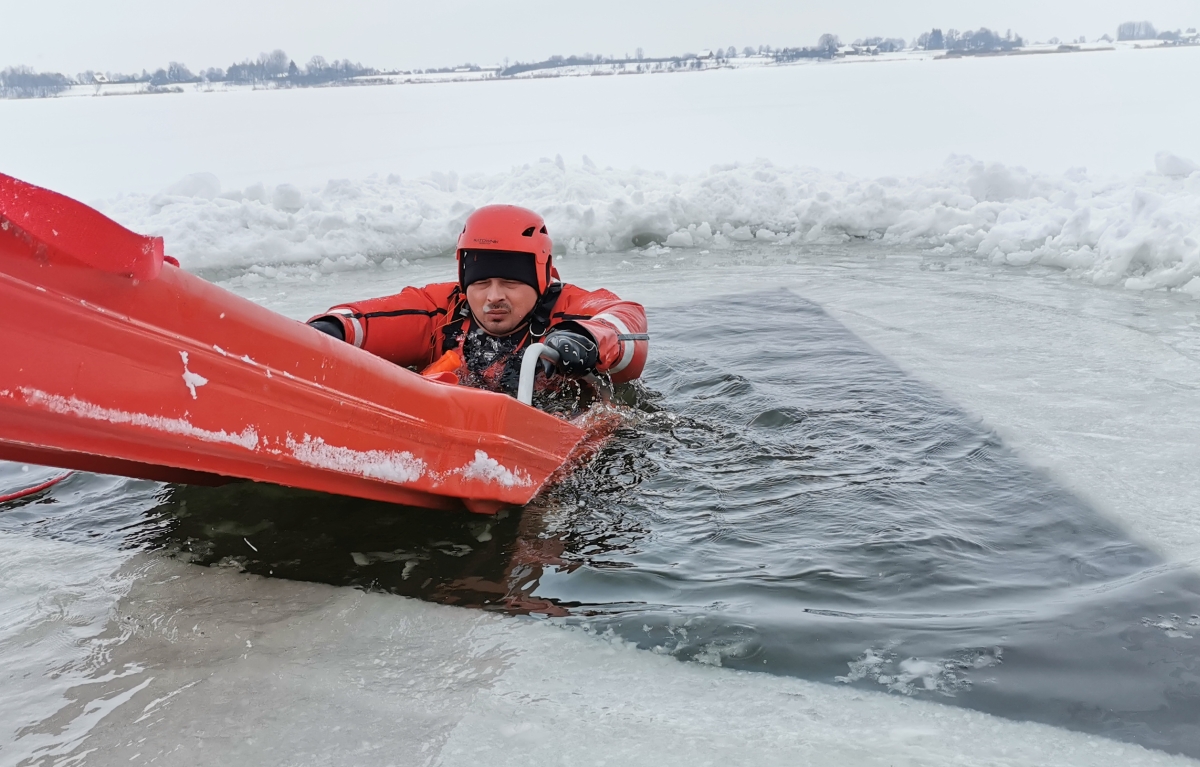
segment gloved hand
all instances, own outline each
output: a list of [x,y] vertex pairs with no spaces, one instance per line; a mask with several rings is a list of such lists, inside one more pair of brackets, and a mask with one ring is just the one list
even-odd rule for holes
[[584,331],[579,332],[564,330],[555,330],[546,336],[541,342],[559,354],[560,360],[555,366],[559,373],[569,376],[582,376],[592,372],[599,361],[599,353],[597,343]]
[[326,317],[321,317],[306,323],[310,326],[341,341],[345,341],[345,333],[342,325],[338,320]]
[[586,330],[555,330],[542,339],[542,343],[558,352],[558,364],[553,366],[565,376],[586,376],[600,363],[600,348]]

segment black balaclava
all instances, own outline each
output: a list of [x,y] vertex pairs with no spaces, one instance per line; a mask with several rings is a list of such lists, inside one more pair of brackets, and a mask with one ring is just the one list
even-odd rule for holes
[[475,282],[492,278],[497,278],[518,281],[531,286],[540,293],[534,254],[520,252],[491,250],[464,250],[461,255],[460,277],[463,289]]

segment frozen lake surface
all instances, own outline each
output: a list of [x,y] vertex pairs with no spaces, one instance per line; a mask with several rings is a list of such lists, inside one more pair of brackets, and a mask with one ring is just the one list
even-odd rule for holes
[[[528,83],[558,111],[528,138],[500,119],[490,146],[481,126],[410,120],[393,152],[373,110],[453,110],[469,86],[500,94],[515,83],[254,94],[228,109],[217,94],[0,105],[24,118],[4,121],[3,170],[86,196],[138,191],[104,208],[134,228],[162,233],[187,266],[268,307],[301,319],[339,300],[445,278],[452,266],[443,252],[470,206],[502,198],[547,210],[566,280],[611,288],[650,307],[655,342],[641,420],[591,467],[535,505],[490,526],[284,491],[188,489],[79,475],[30,503],[0,509],[0,763],[443,764],[494,763],[1183,764],[1200,755],[1195,677],[1200,641],[1195,433],[1200,433],[1200,305],[1186,288],[1197,273],[1198,176],[1153,157],[1160,149],[1200,158],[1174,101],[1188,85],[1155,68],[1195,50],[915,63],[921,74],[870,65],[671,76]],[[865,117],[864,88],[893,105],[970,82],[969,120],[811,122],[802,85],[852,117]],[[37,122],[64,109],[89,110],[113,154],[81,155],[82,122]],[[694,175],[679,177],[550,162],[509,169],[553,152]],[[359,144],[304,134],[358,109]],[[23,486],[47,471],[0,466],[0,488]],[[704,172],[707,163],[770,156],[776,163]],[[881,183],[841,179],[838,171],[911,175]],[[949,151],[968,151],[989,162],[940,165]],[[189,110],[205,110],[211,143],[196,133]],[[1064,172],[1077,163],[1122,180]],[[159,160],[122,163],[153,145]],[[450,168],[482,173],[410,177]]]
[[600,166],[695,174],[718,164],[768,159],[784,167],[802,166],[869,177],[924,174],[955,153],[1056,174],[1081,167],[1098,174],[1132,174],[1148,169],[1160,149],[1200,159],[1200,138],[1193,129],[1200,110],[1200,84],[1180,73],[1200,69],[1200,48],[1036,56],[781,67],[679,74],[421,85],[0,101],[0,165],[10,174],[88,200],[128,192],[156,192],[190,173],[211,172],[230,188],[288,183],[305,186],[367,175],[495,172],[558,155],[576,162],[585,154]]

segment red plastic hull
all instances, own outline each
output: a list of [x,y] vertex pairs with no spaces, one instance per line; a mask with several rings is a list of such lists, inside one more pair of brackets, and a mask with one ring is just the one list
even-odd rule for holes
[[[279,315],[170,265],[162,266],[161,241],[136,236],[70,199],[0,175],[0,302],[11,325],[0,338],[0,458],[167,481],[204,484],[242,478],[417,506],[493,511],[502,505],[527,503],[585,440],[584,430],[502,395],[434,382]],[[82,216],[93,235],[65,246],[56,239]]]

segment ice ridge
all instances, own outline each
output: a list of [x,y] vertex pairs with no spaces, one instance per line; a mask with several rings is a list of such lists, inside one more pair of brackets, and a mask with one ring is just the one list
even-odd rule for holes
[[1096,177],[1079,168],[1056,176],[955,155],[936,170],[915,177],[867,179],[815,170],[778,167],[766,161],[717,167],[693,176],[597,167],[588,161],[577,165],[548,160],[502,173],[330,181],[320,188],[303,190],[291,185],[222,191],[213,176],[190,177],[160,194],[126,196],[103,205],[106,212],[133,229],[162,237],[188,270],[235,273],[255,267],[310,263],[324,272],[361,268],[411,256],[433,256],[451,250],[465,218],[475,207],[500,201],[529,206],[545,215],[560,252],[586,254],[649,246],[719,250],[749,241],[815,245],[863,239],[972,256],[999,264],[1055,266],[1092,283],[1139,289],[1180,289],[1200,297],[1200,173],[1193,161],[1164,152],[1154,158],[1155,170],[1129,178]]

